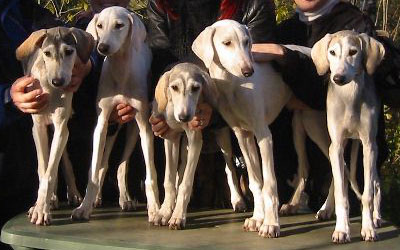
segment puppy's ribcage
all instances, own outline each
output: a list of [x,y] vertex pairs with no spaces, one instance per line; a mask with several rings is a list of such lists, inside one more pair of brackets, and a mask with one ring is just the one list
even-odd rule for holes
[[245,78],[239,78],[232,75],[227,79],[220,79],[216,76],[218,90],[221,94],[218,106],[223,117],[231,127],[237,127],[254,133],[257,127],[268,125],[274,121],[291,96],[291,91],[281,78],[272,68],[269,64],[254,64],[254,73],[251,77]]

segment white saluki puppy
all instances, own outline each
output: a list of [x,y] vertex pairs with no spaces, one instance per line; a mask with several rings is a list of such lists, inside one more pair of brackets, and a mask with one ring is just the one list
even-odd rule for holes
[[312,49],[312,58],[319,74],[323,75],[330,71],[330,80],[327,98],[327,122],[329,134],[332,142],[329,148],[329,154],[333,173],[336,220],[335,230],[332,236],[333,242],[340,243],[350,242],[349,213],[347,190],[347,184],[344,180],[344,163],[343,154],[345,141],[349,138],[361,140],[363,146],[364,184],[364,190],[362,196],[362,223],[361,234],[363,239],[367,241],[373,241],[377,240],[376,226],[380,223],[379,207],[380,203],[380,187],[376,164],[378,151],[376,141],[377,129],[381,103],[376,93],[372,75],[384,56],[385,50],[382,44],[365,34],[359,34],[353,31],[341,31],[334,34],[328,34],[314,45]]
[[[51,29],[43,29],[32,33],[18,48],[16,52],[17,59],[22,61],[25,74],[31,74],[34,78],[39,80],[43,92],[49,95],[47,107],[39,113],[32,115],[33,125],[32,130],[37,152],[38,164],[38,172],[40,182],[36,204],[29,211],[29,215],[32,223],[39,225],[48,225],[51,221],[51,216],[50,212],[51,200],[54,196],[57,183],[58,166],[66,145],[69,133],[67,123],[71,115],[72,106],[71,105],[73,93],[63,89],[70,84],[73,68],[76,60],[80,60],[85,63],[89,60],[89,57],[94,45],[93,37],[85,31],[73,28],[56,27]],[[54,124],[54,135],[49,152],[47,128],[50,124]],[[64,166],[67,167],[66,172],[73,175],[72,169],[69,164]],[[75,187],[74,179],[67,178],[67,182]]]
[[[146,166],[146,177],[145,181],[149,221],[152,222],[159,208],[157,181],[154,159],[153,134],[148,120],[150,109],[148,99],[148,85],[147,80],[151,62],[151,52],[146,42],[146,31],[144,25],[138,17],[124,8],[115,6],[107,8],[93,18],[89,24],[87,30],[98,42],[97,51],[106,57],[103,66],[100,79],[97,99],[98,109],[98,121],[94,132],[92,165],[89,174],[89,180],[86,195],[80,207],[74,210],[72,214],[72,219],[89,219],[90,214],[102,181],[99,171],[103,168],[108,166],[108,158],[115,136],[106,138],[109,117],[111,112],[118,103],[125,103],[131,105],[137,112],[135,117],[140,132],[141,144]],[[123,209],[124,202],[131,202],[127,189],[126,174],[129,157],[135,145],[137,136],[137,131],[135,122],[128,123],[126,145],[124,150],[122,162],[118,170],[118,180],[120,192],[120,204]],[[102,169],[104,177],[106,169]]]
[[[222,116],[233,130],[237,138],[246,163],[249,176],[249,185],[254,197],[254,211],[253,216],[245,221],[244,230],[255,231],[259,230],[259,234],[264,237],[279,237],[280,229],[278,214],[278,197],[276,180],[274,170],[272,136],[268,125],[272,123],[288,101],[292,93],[281,77],[272,67],[269,63],[254,63],[250,51],[252,43],[248,29],[234,20],[221,20],[208,27],[197,37],[192,46],[194,53],[205,63],[216,86],[219,96],[217,107]],[[255,135],[260,149],[262,161],[262,173],[260,166],[257,150],[254,140]]]
[[[182,63],[174,66],[170,71],[163,74],[159,80],[155,92],[155,100],[153,103],[153,115],[158,116],[162,115],[166,120],[170,128],[164,141],[166,160],[166,167],[164,183],[165,193],[165,199],[159,211],[159,215],[156,217],[155,224],[169,225],[170,229],[182,229],[185,225],[187,208],[192,191],[194,176],[202,146],[202,131],[189,129],[188,122],[192,120],[196,113],[198,103],[206,102],[213,105],[217,100],[215,87],[209,75],[197,66],[190,63]],[[216,132],[217,142],[220,147],[226,161],[226,171],[231,192],[231,199],[233,208],[237,210],[246,206],[239,192],[237,180],[232,160],[232,154],[229,129],[225,128]],[[176,188],[176,183],[180,150],[186,150],[180,146],[182,132],[186,133],[188,140],[188,148],[187,157],[181,161],[187,164],[183,168],[183,174],[179,175],[178,188],[178,194]]]

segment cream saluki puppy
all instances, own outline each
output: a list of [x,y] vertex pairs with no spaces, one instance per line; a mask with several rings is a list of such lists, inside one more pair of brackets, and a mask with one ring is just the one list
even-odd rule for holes
[[337,243],[344,243],[350,241],[349,212],[347,193],[347,184],[344,180],[344,163],[343,154],[345,141],[349,138],[361,140],[363,146],[364,164],[364,190],[362,196],[362,223],[361,234],[363,239],[367,241],[373,241],[377,240],[376,226],[380,225],[380,215],[379,211],[380,201],[380,187],[376,164],[377,155],[378,151],[376,141],[379,114],[381,105],[380,101],[376,93],[372,75],[384,56],[385,50],[382,44],[365,34],[361,34],[351,31],[341,31],[334,34],[328,34],[312,47],[312,57],[319,74],[323,75],[330,71],[330,81],[327,98],[327,122],[329,134],[332,142],[329,148],[329,154],[333,172],[336,221],[336,227],[331,239]]
[[[165,199],[159,211],[159,215],[156,217],[155,224],[169,225],[170,229],[182,229],[185,225],[187,208],[191,195],[195,172],[202,146],[202,131],[189,129],[188,122],[192,120],[195,115],[198,104],[204,102],[214,104],[217,98],[215,95],[217,93],[209,75],[197,66],[190,63],[182,63],[175,66],[169,71],[162,75],[156,87],[155,96],[155,100],[153,104],[153,115],[157,116],[163,115],[170,128],[164,141],[166,160],[166,167],[164,184],[165,192]],[[234,210],[242,209],[245,205],[238,189],[238,184],[232,160],[232,154],[229,130],[227,127],[216,132],[217,142],[220,147],[226,161],[226,171],[231,192],[231,199]],[[186,166],[178,184],[178,190],[176,190],[176,177],[180,152],[180,145],[182,132],[185,132],[188,139],[188,152],[185,160]]]
[[[278,73],[274,71],[271,65],[267,63],[253,63],[251,52],[251,40],[249,32],[245,26],[231,20],[221,20],[208,27],[197,37],[192,46],[193,51],[205,63],[216,86],[219,96],[217,107],[222,116],[233,130],[238,139],[241,150],[245,159],[249,176],[249,185],[254,197],[254,211],[253,216],[245,221],[244,226],[245,230],[254,231],[259,230],[259,234],[264,237],[279,237],[280,229],[278,214],[278,200],[277,187],[274,169],[272,143],[272,136],[268,125],[276,118],[291,96],[291,92]],[[256,137],[260,150],[262,162],[262,172],[261,170],[254,136]]]
[[[84,31],[73,28],[58,27],[46,30],[44,29],[32,33],[18,48],[16,52],[17,59],[23,62],[25,74],[30,74],[39,81],[44,93],[48,93],[49,97],[49,103],[47,107],[39,113],[32,115],[33,125],[32,131],[37,151],[38,165],[38,172],[40,182],[36,204],[30,209],[29,214],[32,223],[39,225],[46,225],[50,224],[51,218],[50,209],[52,196],[54,196],[57,183],[58,166],[66,145],[69,133],[67,123],[71,115],[71,105],[73,93],[63,89],[70,84],[74,63],[79,57],[82,62],[87,62],[94,45],[93,37]],[[47,125],[54,124],[54,134],[50,150],[48,144]],[[67,163],[67,172],[73,176],[72,168]],[[73,179],[67,179],[67,183],[75,180]],[[76,188],[75,183],[69,183],[72,185]]]
[[[121,7],[111,7],[105,9],[94,17],[89,24],[87,30],[98,42],[97,51],[106,57],[103,66],[100,79],[97,99],[98,109],[98,121],[94,133],[92,163],[86,195],[80,207],[74,210],[72,214],[72,219],[89,219],[96,197],[101,185],[104,174],[108,165],[108,158],[115,136],[106,138],[109,117],[112,110],[119,103],[126,103],[135,108],[137,112],[135,118],[140,132],[141,144],[146,166],[146,191],[149,221],[152,222],[159,208],[157,180],[154,162],[153,134],[148,121],[150,109],[148,99],[148,92],[147,79],[151,62],[151,52],[145,41],[146,37],[146,31],[144,25],[136,15]],[[126,174],[129,157],[135,145],[137,136],[136,124],[132,122],[127,124],[127,143],[123,155],[123,160],[118,170],[118,177],[120,193],[120,204],[123,209],[125,204],[132,202],[127,192]]]

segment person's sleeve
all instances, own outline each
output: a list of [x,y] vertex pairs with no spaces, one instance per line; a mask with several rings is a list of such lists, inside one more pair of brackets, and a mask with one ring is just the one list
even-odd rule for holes
[[254,44],[255,43],[270,42],[275,41],[274,31],[276,26],[275,5],[272,0],[265,0],[261,1],[259,0],[255,0],[248,8],[248,15],[246,19],[244,24],[246,24],[250,32]]
[[299,52],[286,49],[285,56],[283,63],[277,67],[282,74],[283,79],[291,88],[297,98],[298,98],[312,108],[319,110],[325,110],[326,105],[327,81],[327,76],[319,76],[317,72],[314,64],[311,58]]
[[11,123],[24,115],[24,113],[20,112],[13,104],[10,94],[10,92],[11,84],[0,84],[0,128],[4,127],[7,125],[11,124]]

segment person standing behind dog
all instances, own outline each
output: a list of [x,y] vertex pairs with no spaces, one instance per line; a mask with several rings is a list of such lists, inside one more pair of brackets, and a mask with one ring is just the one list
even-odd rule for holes
[[[149,0],[147,9],[148,19],[148,41],[153,53],[152,74],[153,92],[158,79],[168,66],[180,62],[192,62],[199,65],[202,65],[201,61],[195,56],[191,49],[191,46],[196,37],[208,26],[220,19],[233,19],[248,26],[253,41],[260,43],[262,42],[273,41],[273,31],[276,25],[275,16],[275,6],[273,0],[256,0],[252,1],[238,0]],[[211,106],[207,104],[202,104],[198,106],[198,113],[188,125],[193,129],[203,129],[207,127],[216,128],[227,126],[220,115],[216,112],[212,110]],[[164,119],[159,117],[151,117],[150,120],[154,134],[161,137],[167,132],[169,128]],[[215,143],[207,128],[203,133],[203,152],[205,148],[214,148],[214,152],[218,150]],[[159,154],[163,152],[161,142],[156,139],[156,149],[157,153],[156,160],[157,169],[159,173],[158,176],[163,177],[161,166],[165,166]],[[215,180],[208,176],[204,178],[210,191],[214,192],[215,188],[212,188],[212,184]],[[198,172],[202,171],[201,162],[207,157],[203,154],[200,157]],[[212,195],[205,193],[205,196],[212,198]],[[212,168],[216,167],[212,162]]]
[[[295,15],[278,26],[276,33],[279,44],[293,44],[311,47],[328,33],[334,33],[341,30],[353,30],[375,36],[375,28],[371,20],[356,7],[349,3],[338,0],[294,0],[297,6]],[[304,54],[286,49],[282,45],[271,43],[253,44],[252,50],[255,61],[275,61],[278,69],[282,74],[284,80],[291,88],[297,98],[290,103],[292,108],[310,108],[321,110],[326,110],[326,97],[329,78],[319,76],[311,59]],[[316,145],[308,141],[307,145],[310,164],[310,174],[308,183],[310,192],[310,206],[315,210],[319,209],[326,197],[322,190],[328,190],[331,176],[331,168],[329,163],[319,151]],[[290,189],[285,183],[290,176],[295,174],[297,169],[297,161],[295,157],[288,159],[289,149],[282,150],[278,148],[275,158],[278,163],[284,160],[288,163],[284,169],[277,167],[277,175],[280,191]],[[378,156],[378,167],[383,163],[387,156],[387,149],[384,134],[384,128],[383,111],[381,114],[377,138],[379,151]],[[277,123],[279,128],[291,120],[290,114],[286,113],[286,117],[279,115]],[[277,138],[275,145],[283,145],[292,143],[288,141],[284,142],[282,138]],[[358,173],[362,174],[362,168],[358,167]],[[362,160],[357,162],[362,165]]]

